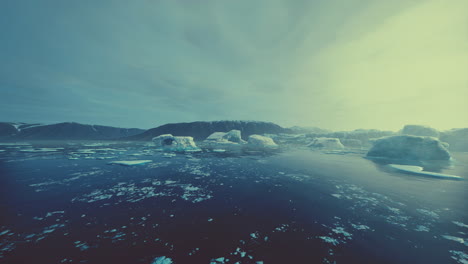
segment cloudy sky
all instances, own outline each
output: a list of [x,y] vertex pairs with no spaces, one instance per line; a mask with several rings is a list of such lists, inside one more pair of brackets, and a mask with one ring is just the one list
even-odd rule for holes
[[271,121],[286,126],[299,125],[341,130],[372,128],[396,130],[409,123],[430,125],[439,129],[468,126],[468,0],[404,0],[386,1],[364,0],[330,0],[324,1],[302,0],[228,0],[54,0],[5,0],[0,2],[0,120],[50,123],[68,121],[129,127],[151,128],[165,123],[204,120],[258,120]]

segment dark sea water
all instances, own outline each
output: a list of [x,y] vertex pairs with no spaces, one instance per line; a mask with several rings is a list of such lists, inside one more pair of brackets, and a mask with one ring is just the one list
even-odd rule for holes
[[[154,150],[150,145],[131,143],[75,143],[62,144],[0,145],[0,263],[152,263],[159,257],[171,258],[172,263],[454,263],[468,263],[468,185],[466,180],[449,180],[406,174],[390,170],[385,165],[363,158],[363,153],[331,154],[316,151],[291,149],[268,155],[260,153],[238,156],[219,153],[200,153],[168,155]],[[454,160],[451,166],[439,171],[468,178],[468,153],[453,153]],[[134,166],[109,165],[109,161],[149,160],[152,162]]]

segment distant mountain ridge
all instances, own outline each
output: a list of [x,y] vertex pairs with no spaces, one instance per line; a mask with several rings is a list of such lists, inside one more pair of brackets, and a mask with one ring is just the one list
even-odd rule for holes
[[81,123],[69,122],[46,125],[36,124],[0,122],[0,139],[7,140],[102,140],[117,139],[136,135],[146,131],[142,129],[132,128],[120,128],[107,126],[80,124]]
[[167,124],[154,128],[148,130],[141,134],[125,138],[125,140],[150,140],[154,137],[164,134],[171,134],[175,136],[190,136],[197,140],[204,140],[210,135],[215,132],[227,132],[234,129],[241,131],[242,138],[245,140],[252,134],[265,134],[290,133],[291,129],[284,128],[274,123],[269,122],[253,121],[196,121],[198,122],[180,123],[175,123]]

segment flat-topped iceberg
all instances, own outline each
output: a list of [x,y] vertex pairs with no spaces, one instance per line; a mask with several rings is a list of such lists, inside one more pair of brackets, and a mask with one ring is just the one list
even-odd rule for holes
[[450,160],[451,156],[444,144],[436,138],[431,137],[415,136],[402,135],[400,136],[393,136],[377,139],[372,147],[367,154],[368,157],[378,157],[405,160]]
[[427,171],[424,171],[423,167],[417,166],[406,165],[392,164],[388,164],[387,166],[393,169],[403,172],[425,176],[440,178],[455,179],[463,179],[462,177],[454,175],[439,173]]
[[339,138],[334,138],[318,137],[320,138],[315,138],[311,143],[307,145],[308,147],[332,150],[343,149],[344,149],[344,147]]
[[278,148],[278,145],[274,142],[272,138],[264,136],[258,135],[250,135],[248,139],[248,148],[250,149],[261,150],[274,149]]
[[184,136],[174,136],[170,134],[165,134],[159,136],[152,139],[152,141],[156,147],[165,151],[175,151],[179,152],[192,151],[200,151],[200,149],[194,142],[192,137]]

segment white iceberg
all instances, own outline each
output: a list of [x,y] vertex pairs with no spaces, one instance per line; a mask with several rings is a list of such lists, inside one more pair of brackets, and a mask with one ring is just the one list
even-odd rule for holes
[[152,139],[152,141],[156,147],[165,151],[176,151],[180,152],[189,151],[200,151],[200,147],[199,149],[193,140],[193,137],[184,136],[174,136],[170,134],[165,134],[159,136]]
[[246,143],[241,137],[241,131],[237,130],[232,130],[228,132],[215,132],[206,138],[202,143],[203,147],[208,149],[217,150],[221,149],[227,151],[240,151]]
[[258,135],[250,135],[248,139],[248,146],[250,149],[263,150],[270,149],[274,149],[278,148],[278,145],[274,142],[272,138],[264,136]]
[[450,154],[442,142],[437,139],[432,137],[414,136],[400,135],[402,136],[393,136],[381,138],[375,141],[373,146],[366,155],[369,157],[376,157],[406,160],[450,160],[451,158]]
[[339,138],[334,138],[318,137],[320,138],[315,138],[311,143],[307,145],[308,147],[324,149],[331,150],[344,149],[344,147]]
[[462,179],[462,177],[454,175],[439,173],[427,171],[424,171],[422,167],[418,166],[405,165],[393,164],[386,165],[391,168],[396,170],[413,174],[440,178],[461,179]]
[[150,163],[153,161],[151,160],[133,160],[129,161],[113,161],[108,163],[108,164],[113,165],[133,166],[137,165],[141,165],[145,164]]

